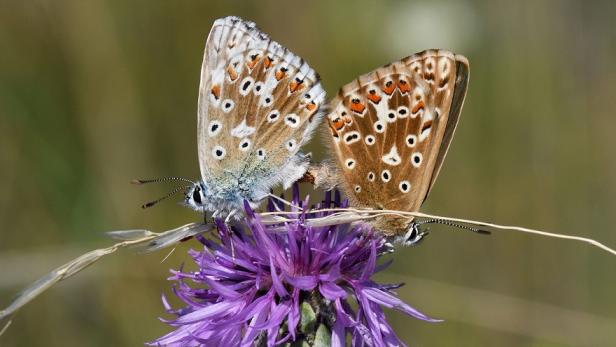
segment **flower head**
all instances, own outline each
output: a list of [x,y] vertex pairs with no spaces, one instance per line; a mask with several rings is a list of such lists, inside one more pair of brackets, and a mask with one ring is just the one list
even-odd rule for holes
[[[436,321],[419,312],[400,300],[392,290],[400,286],[378,284],[370,277],[391,263],[377,264],[379,256],[389,251],[383,237],[365,225],[356,226],[344,225],[317,227],[306,227],[304,222],[311,218],[326,216],[327,212],[308,213],[305,207],[295,211],[298,222],[275,226],[265,225],[257,214],[246,204],[246,219],[242,221],[243,226],[230,229],[220,220],[216,221],[219,233],[214,239],[198,237],[204,247],[202,251],[189,251],[198,268],[195,272],[174,271],[171,279],[176,281],[173,291],[187,306],[173,310],[163,296],[164,304],[168,312],[177,315],[174,319],[164,321],[176,329],[154,341],[150,345],[192,346],[275,345],[293,341],[326,341],[333,346],[344,346],[348,336],[353,345],[370,346],[403,345],[386,320],[383,307],[393,308],[424,321]],[[340,196],[336,193],[333,201],[329,192],[320,206],[341,205]],[[307,201],[300,201],[298,187],[294,186],[293,205],[307,207]],[[280,208],[271,199],[268,204],[270,212]]]

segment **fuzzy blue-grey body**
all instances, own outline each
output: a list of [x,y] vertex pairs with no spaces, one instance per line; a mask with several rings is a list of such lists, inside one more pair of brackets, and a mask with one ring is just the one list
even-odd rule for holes
[[258,166],[247,174],[237,176],[233,172],[217,177],[204,177],[187,191],[184,204],[192,209],[203,212],[208,211],[216,212],[219,216],[226,216],[234,212],[241,211],[244,207],[244,201],[248,201],[252,209],[256,208],[264,198],[268,196],[270,188],[282,183],[285,189],[304,175],[309,163],[309,157],[299,152],[288,160],[287,164],[281,168]]

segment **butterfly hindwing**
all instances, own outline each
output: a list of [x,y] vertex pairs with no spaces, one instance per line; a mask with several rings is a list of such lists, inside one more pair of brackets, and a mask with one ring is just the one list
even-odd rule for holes
[[207,183],[222,186],[240,183],[253,190],[268,191],[275,183],[293,181],[301,177],[307,163],[298,152],[300,147],[310,139],[322,116],[319,109],[325,98],[325,92],[321,86],[318,75],[306,62],[258,30],[254,23],[243,21],[235,16],[216,20],[212,28],[206,44],[201,76],[198,117],[198,141],[200,166],[203,180]]
[[438,174],[458,120],[468,80],[468,64],[465,58],[442,50],[429,50],[406,58],[362,76],[343,87],[332,103],[332,110],[328,116],[333,148],[337,158],[342,178],[342,188],[355,206],[413,211],[419,209]]

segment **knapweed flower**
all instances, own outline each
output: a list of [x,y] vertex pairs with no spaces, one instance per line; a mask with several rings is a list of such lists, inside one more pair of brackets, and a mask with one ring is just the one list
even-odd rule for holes
[[[306,227],[304,222],[312,218],[325,216],[327,212],[308,213],[305,208],[296,212],[297,222],[277,226],[265,225],[257,214],[246,204],[246,218],[230,230],[220,219],[216,221],[220,233],[213,238],[197,237],[204,247],[202,251],[189,251],[198,268],[197,272],[173,271],[170,279],[175,281],[173,292],[185,303],[185,307],[173,310],[163,296],[163,302],[168,313],[176,315],[174,319],[164,321],[176,329],[148,344],[155,346],[266,346],[282,345],[295,341],[307,342],[311,346],[344,346],[349,342],[355,346],[393,346],[404,345],[387,322],[383,307],[395,309],[425,321],[436,322],[400,300],[392,291],[400,285],[381,285],[372,280],[371,276],[391,263],[377,264],[378,257],[390,251],[384,239],[367,225],[354,226],[346,225],[319,227]],[[294,186],[293,205],[307,207],[307,201],[300,201],[298,187]],[[326,192],[325,201],[319,206],[330,206],[332,194]],[[340,207],[340,197],[336,193],[333,203]],[[269,201],[269,210],[274,211],[274,202]]]

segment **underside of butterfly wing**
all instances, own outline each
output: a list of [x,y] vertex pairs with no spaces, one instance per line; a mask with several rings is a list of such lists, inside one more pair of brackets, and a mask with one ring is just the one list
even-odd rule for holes
[[198,119],[198,150],[200,167],[203,180],[211,192],[217,190],[222,199],[258,199],[273,186],[283,182],[289,184],[301,177],[306,169],[307,160],[299,151],[300,147],[309,140],[323,115],[320,109],[326,95],[316,74],[305,61],[277,43],[256,28],[255,23],[243,21],[236,17],[228,17],[215,21],[206,44],[200,84]]
[[[342,178],[341,186],[354,206],[411,211],[418,210],[435,180],[454,132],[460,112],[468,78],[468,64],[465,58],[443,50],[429,50],[406,58],[362,76],[343,87],[333,101],[328,120],[332,143]],[[409,221],[395,225],[390,222],[385,233],[400,233]]]

